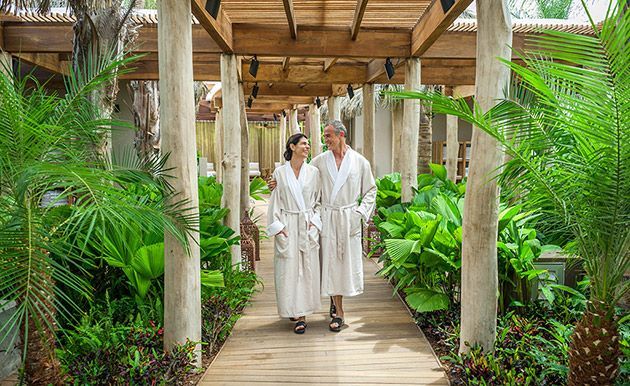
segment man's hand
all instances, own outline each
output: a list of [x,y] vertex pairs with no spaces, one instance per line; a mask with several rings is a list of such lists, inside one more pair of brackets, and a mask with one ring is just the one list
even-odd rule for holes
[[267,184],[270,191],[272,191],[276,188],[277,184],[276,180],[275,179],[271,179]]

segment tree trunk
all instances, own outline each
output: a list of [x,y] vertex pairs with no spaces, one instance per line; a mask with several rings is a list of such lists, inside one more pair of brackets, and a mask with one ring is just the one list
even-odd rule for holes
[[138,81],[134,80],[129,82],[128,86],[130,94],[132,95],[132,111],[134,120],[134,124],[137,129],[134,142],[134,146],[139,156],[144,157],[159,153],[160,147],[159,116],[159,89],[157,81]]
[[[458,133],[458,119],[456,116],[448,115],[446,117],[446,163],[447,175],[450,180],[455,183],[457,182],[458,166],[457,168],[459,148]],[[445,87],[445,95],[449,96],[453,96],[453,87]]]
[[[224,141],[223,149],[224,155],[222,163],[223,175],[223,186],[222,207],[231,209],[225,219],[225,225],[233,229],[238,236],[240,232],[240,200],[241,184],[246,182],[241,180],[241,111],[239,103],[239,86],[237,68],[239,61],[234,54],[221,54],[221,77],[223,105],[222,111],[223,125],[222,136]],[[231,247],[233,265],[241,264],[241,249],[238,244]]]
[[321,154],[322,150],[321,141],[321,122],[320,111],[316,104],[311,104],[309,107],[310,128],[311,144],[311,154],[312,158],[316,157],[317,155]]
[[335,96],[330,96],[327,101],[328,111],[328,119],[329,121],[334,120],[341,120],[340,102],[341,102],[340,98]]
[[403,114],[403,102],[396,102],[393,106],[391,111],[392,131],[392,152],[391,157],[392,172],[401,172],[400,163],[400,157],[402,136]]
[[292,135],[296,134],[301,132],[298,119],[298,110],[296,109],[291,109],[290,112],[290,131]]
[[[418,169],[417,165],[418,151],[418,135],[419,113],[420,105],[418,99],[403,99],[403,121],[400,145],[400,153],[395,155],[400,161],[401,185],[402,189],[401,196],[401,202],[409,202],[413,200],[414,194],[414,189],[417,188],[417,179]],[[420,58],[409,58],[406,63],[405,78],[405,91],[419,91],[421,74],[420,62]]]
[[598,301],[588,304],[588,309],[577,324],[572,335],[569,347],[569,363],[568,386],[580,386],[585,385],[610,386],[614,385],[619,371],[619,358],[621,354],[619,344],[619,334],[616,320],[610,317],[610,306]]
[[214,147],[215,161],[214,170],[215,168],[216,178],[217,182],[222,183],[223,179],[222,160],[223,162],[223,140],[222,136],[223,128],[223,124],[222,111],[218,110],[215,116]]
[[[191,7],[190,2],[179,2],[159,1],[158,6],[158,44],[160,83],[160,90],[164,91],[161,96],[160,111],[164,151],[170,154],[166,166],[174,178],[171,182],[177,194],[176,200],[186,199],[193,212],[189,214],[198,218],[198,184],[196,158],[196,137],[193,83]],[[198,228],[189,233],[189,253],[171,233],[165,233],[164,286],[164,349],[171,352],[175,345],[201,341],[200,254]],[[198,344],[195,351],[196,364],[201,367],[201,348]]]
[[[502,155],[497,142],[492,138],[477,128],[473,127],[471,156],[463,219],[461,311],[461,319],[460,352],[469,352],[469,347],[465,344],[479,345],[487,352],[493,351],[496,333],[498,278],[497,263],[498,200],[499,187],[492,176],[500,166]],[[503,0],[477,0],[477,37],[476,96],[480,110],[487,111],[503,96],[503,92],[509,81],[509,69],[497,60],[498,57],[509,59],[512,34],[509,12]]]
[[280,156],[279,160],[280,164],[284,164],[285,161],[284,156],[286,142],[288,138],[287,135],[287,129],[286,127],[287,121],[285,116],[281,115],[280,118],[280,122],[279,126],[280,136],[279,146],[280,150]]
[[[138,32],[130,26],[128,10],[122,10],[122,0],[111,1],[109,7],[96,10],[88,9],[89,5],[77,0],[71,0],[70,5],[76,17],[74,26],[72,66],[74,74],[83,74],[84,77],[93,72],[97,64],[108,58],[119,55],[127,44],[134,40]],[[102,88],[92,92],[91,97],[94,104],[98,107],[101,117],[106,118],[111,117],[118,92],[118,81],[116,77]],[[107,157],[111,157],[111,134],[110,130],[104,130],[102,142],[99,146],[99,152]]]
[[418,164],[418,174],[427,174],[432,172],[428,164],[432,162],[432,111],[430,103],[424,103],[420,104],[419,119],[418,152],[418,156],[417,160]]
[[241,151],[241,174],[240,181],[241,179],[240,202],[240,215],[242,220],[249,208],[249,132],[243,88],[242,84],[239,84],[239,92],[240,110],[239,108],[241,134],[240,138],[241,144],[240,143]]
[[363,147],[364,145],[363,153],[364,157],[370,162],[372,172],[375,176],[375,109],[374,88],[374,84],[365,84],[363,87]]

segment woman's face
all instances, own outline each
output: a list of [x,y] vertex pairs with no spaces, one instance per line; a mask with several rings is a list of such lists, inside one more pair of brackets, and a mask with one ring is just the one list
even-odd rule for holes
[[297,144],[291,144],[290,146],[294,156],[305,159],[307,158],[310,150],[310,146],[307,138],[303,137],[302,137]]

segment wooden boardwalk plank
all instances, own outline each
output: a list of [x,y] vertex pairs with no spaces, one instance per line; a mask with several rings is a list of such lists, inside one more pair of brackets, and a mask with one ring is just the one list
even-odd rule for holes
[[[252,299],[251,304],[244,312],[243,316],[236,324],[231,335],[200,381],[199,385],[313,385],[449,385],[448,380],[428,342],[416,325],[406,308],[397,297],[392,296],[392,287],[380,277],[374,276],[378,268],[372,261],[364,260],[365,282],[365,293],[357,297],[344,299],[347,326],[338,334],[328,331],[328,299],[323,299],[321,311],[307,318],[308,328],[304,335],[293,334],[293,323],[277,315],[273,277],[273,240],[261,240],[261,259],[258,263],[257,272],[265,286]],[[258,204],[254,210],[265,219],[266,204]]]

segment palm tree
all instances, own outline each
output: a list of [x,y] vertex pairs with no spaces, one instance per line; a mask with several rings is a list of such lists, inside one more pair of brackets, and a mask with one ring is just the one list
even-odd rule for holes
[[430,100],[436,111],[455,115],[475,125],[496,139],[512,158],[499,175],[503,187],[519,191],[525,205],[562,220],[562,225],[573,237],[571,252],[579,262],[590,279],[590,298],[585,313],[575,327],[569,351],[569,385],[595,384],[612,385],[618,372],[619,340],[615,306],[630,288],[630,282],[623,282],[623,276],[630,268],[630,93],[628,85],[630,77],[628,37],[630,33],[630,14],[624,8],[627,2],[620,0],[613,3],[605,20],[599,26],[591,19],[594,35],[588,36],[552,31],[535,38],[531,49],[523,55],[524,65],[505,62],[520,81],[512,99],[506,99],[484,114],[472,110],[464,103],[436,94],[407,93],[400,96]]
[[[134,58],[112,55],[116,59],[106,58],[94,62],[88,60],[83,69],[67,78],[65,96],[49,95],[43,86],[32,76],[14,80],[0,74],[0,302],[17,302],[16,313],[0,327],[0,342],[14,338],[12,332],[17,328],[21,333],[26,381],[35,384],[62,383],[59,364],[55,355],[55,331],[60,320],[70,320],[84,313],[79,304],[83,298],[90,299],[92,292],[86,267],[92,262],[88,247],[94,235],[112,221],[122,225],[141,224],[144,228],[165,230],[173,234],[184,244],[193,220],[185,212],[185,203],[166,204],[173,197],[163,169],[164,160],[156,157],[140,160],[134,156],[119,164],[113,164],[96,149],[103,132],[115,122],[101,118],[101,111],[90,99],[90,94],[112,80],[123,66],[129,66]],[[146,200],[126,188],[141,185],[167,194],[159,201]]]

